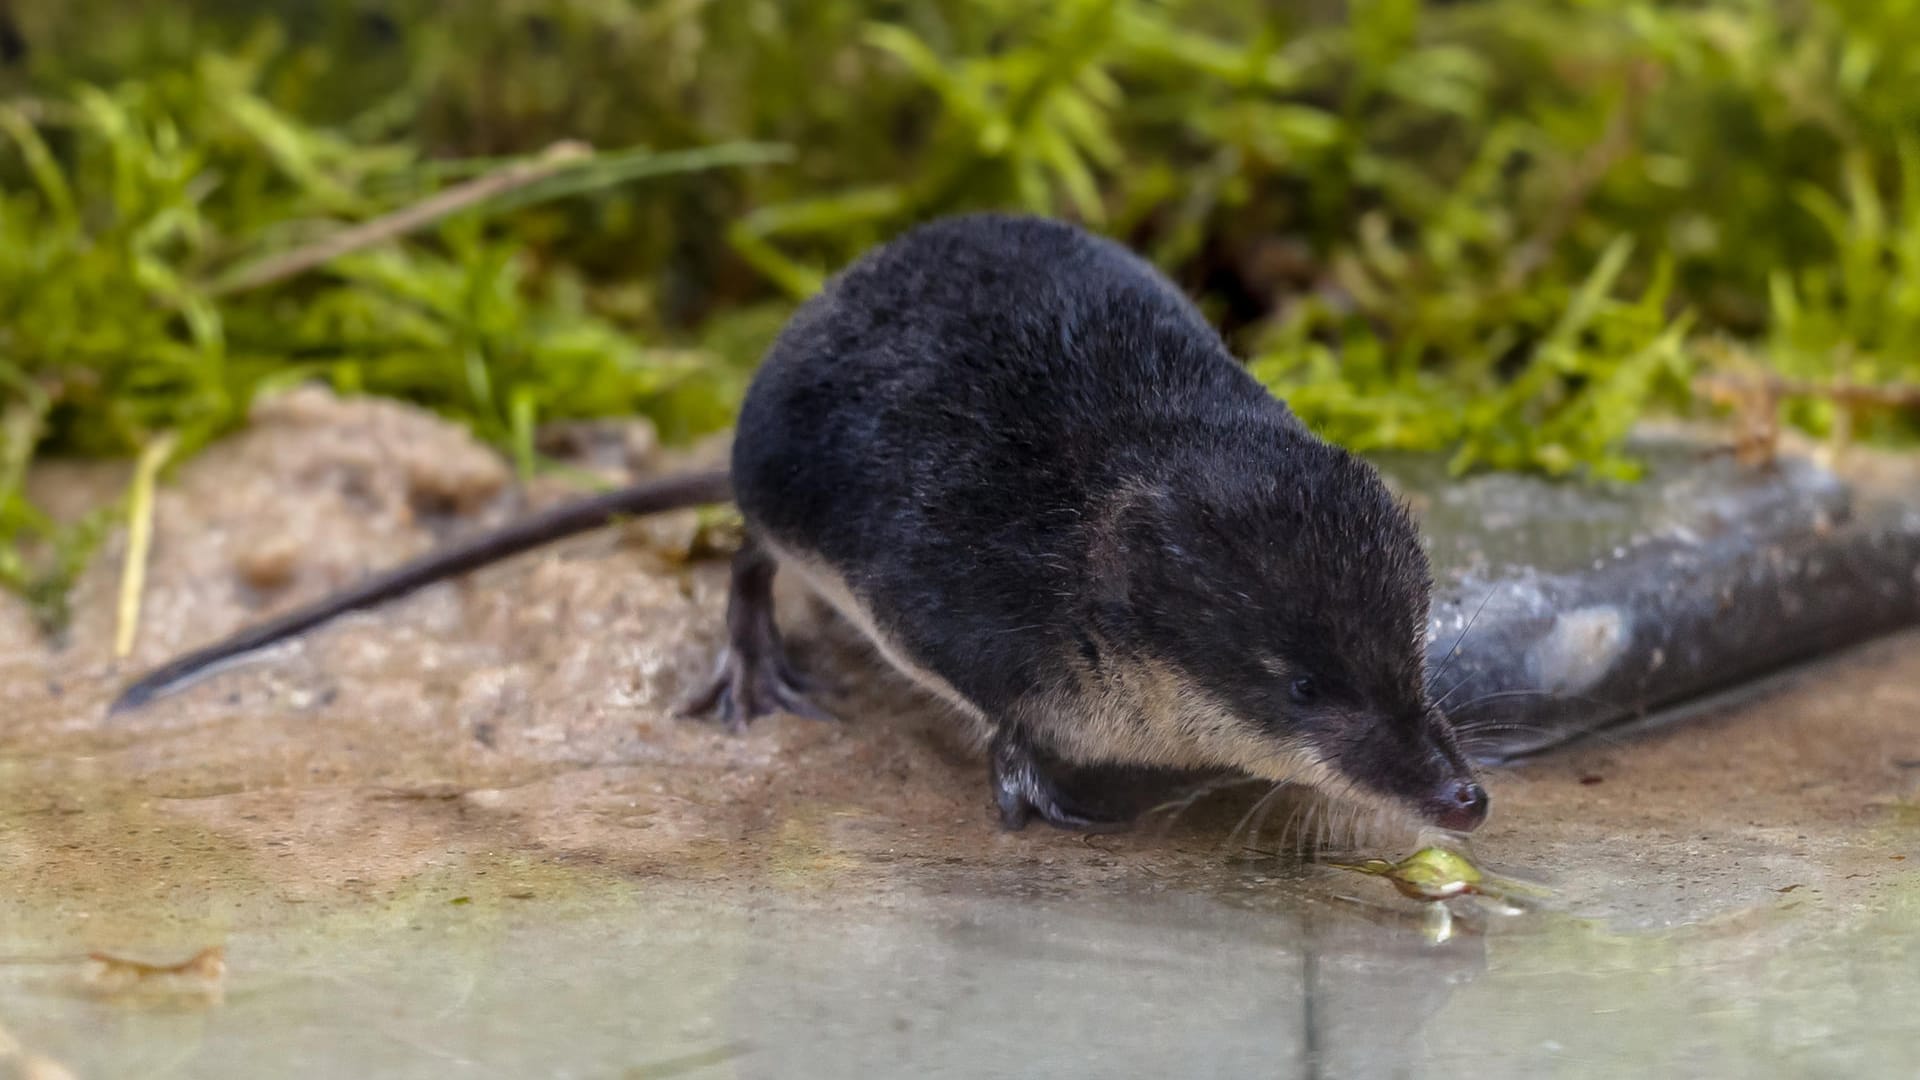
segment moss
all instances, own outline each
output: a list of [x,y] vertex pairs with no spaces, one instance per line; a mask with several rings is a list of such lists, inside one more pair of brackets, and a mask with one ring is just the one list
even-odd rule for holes
[[[259,389],[301,378],[410,399],[460,419],[534,469],[532,427],[550,419],[642,412],[680,439],[721,427],[778,320],[835,268],[908,223],[971,207],[1014,207],[1078,219],[1145,251],[1201,299],[1261,377],[1322,431],[1360,447],[1445,451],[1457,465],[1630,479],[1621,436],[1649,410],[1692,408],[1687,382],[1732,342],[1800,379],[1878,383],[1920,380],[1920,164],[1910,119],[1920,98],[1920,4],[1860,0],[1640,2],[1557,0],[1261,5],[1212,0],[826,0],[805,4],[635,4],[550,0],[474,5],[189,1],[130,10],[106,0],[22,0],[0,16],[0,390],[10,435],[0,490],[0,578],[54,596],[84,535],[48,523],[20,495],[19,472],[35,453],[125,454],[170,431],[190,450],[237,424]],[[248,268],[531,159],[563,137],[598,146],[594,157],[296,275],[237,290]],[[1913,415],[1887,409],[1848,422],[1853,436],[1910,440]],[[1833,403],[1806,400],[1789,417],[1816,432],[1837,426]]]

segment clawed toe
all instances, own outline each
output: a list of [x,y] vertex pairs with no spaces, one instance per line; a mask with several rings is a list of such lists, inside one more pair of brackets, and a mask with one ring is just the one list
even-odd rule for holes
[[993,740],[991,780],[1002,826],[1009,831],[1019,831],[1035,816],[1055,827],[1072,831],[1093,832],[1111,831],[1124,827],[1124,823],[1090,811],[1076,804],[1062,792],[1030,745],[1014,732],[1004,730]]
[[734,557],[727,614],[728,640],[711,681],[676,711],[683,717],[713,715],[729,732],[743,732],[754,719],[779,711],[810,719],[831,720],[832,716],[809,697],[818,684],[795,669],[788,661],[773,617],[772,578],[776,567],[758,543],[750,540]]
[[711,681],[702,691],[686,701],[677,711],[681,717],[713,716],[729,732],[743,733],[751,722],[763,716],[779,712],[814,720],[831,721],[835,718],[809,697],[810,682],[797,676],[785,663],[761,659],[743,658],[736,650],[729,648],[723,652],[718,669]]

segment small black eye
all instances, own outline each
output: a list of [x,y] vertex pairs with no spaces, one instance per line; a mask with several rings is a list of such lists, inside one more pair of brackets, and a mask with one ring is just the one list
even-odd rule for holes
[[1307,704],[1315,700],[1318,694],[1318,688],[1312,678],[1303,676],[1293,680],[1289,688],[1290,695],[1295,702],[1301,704]]

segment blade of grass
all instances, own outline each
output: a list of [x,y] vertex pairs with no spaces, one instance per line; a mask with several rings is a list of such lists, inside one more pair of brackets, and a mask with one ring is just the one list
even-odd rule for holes
[[773,143],[739,142],[664,152],[642,149],[597,155],[559,173],[483,200],[487,211],[497,213],[655,177],[791,161],[795,155],[789,146]]
[[130,655],[137,631],[152,529],[153,500],[158,475],[179,445],[176,433],[168,432],[150,441],[138,458],[129,494],[128,523],[129,532],[119,596],[114,653],[117,659]]
[[54,217],[64,225],[72,227],[78,220],[71,189],[63,172],[32,120],[20,108],[10,105],[0,105],[0,127],[14,142]]

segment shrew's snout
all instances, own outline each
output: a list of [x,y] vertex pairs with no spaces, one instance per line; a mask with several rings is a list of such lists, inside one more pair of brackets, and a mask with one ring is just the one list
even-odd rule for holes
[[1399,804],[1415,816],[1445,829],[1467,833],[1481,826],[1487,818],[1491,800],[1460,751],[1444,721],[1435,716],[1411,722],[1370,724],[1362,737],[1345,743],[1330,762],[1351,781]]
[[1488,815],[1490,800],[1482,785],[1470,778],[1456,778],[1443,782],[1423,808],[1425,815],[1442,828],[1462,832],[1470,832],[1482,824]]

